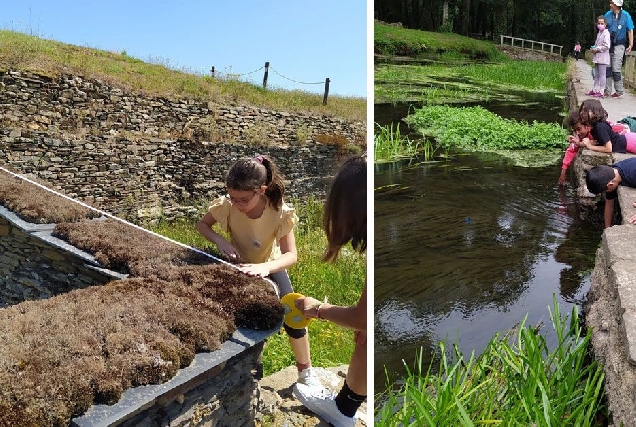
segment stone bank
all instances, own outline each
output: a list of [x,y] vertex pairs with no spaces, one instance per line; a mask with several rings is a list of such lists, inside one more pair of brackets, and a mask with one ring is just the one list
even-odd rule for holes
[[[595,267],[591,277],[591,286],[584,307],[586,325],[592,329],[592,344],[594,357],[604,365],[605,388],[610,415],[610,426],[636,426],[636,225],[627,224],[626,220],[636,213],[633,204],[636,200],[636,189],[618,186],[618,202],[622,223],[604,230],[600,247],[596,253]],[[593,206],[599,201],[586,190],[584,179],[585,171],[596,164],[610,164],[633,155],[630,154],[601,154],[582,149],[574,162],[575,179],[578,195],[582,203]],[[576,108],[585,97],[585,93],[590,90],[592,82],[590,65],[582,60],[576,63],[577,71],[570,86],[571,108]],[[628,90],[622,99],[600,99],[611,121],[617,121],[628,115],[636,115],[636,96]],[[627,62],[631,64],[631,86],[633,92],[633,66],[636,56],[633,52]]]

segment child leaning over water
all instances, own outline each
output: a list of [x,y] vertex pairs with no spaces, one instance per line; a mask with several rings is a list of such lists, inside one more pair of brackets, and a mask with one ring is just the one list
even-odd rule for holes
[[[586,184],[589,191],[594,194],[605,193],[604,222],[605,229],[611,227],[617,195],[617,189],[619,185],[631,187],[636,187],[636,157],[632,157],[615,163],[611,166],[603,165],[596,166],[587,171],[586,176]],[[636,223],[636,215],[630,218],[627,222]]]
[[[286,269],[297,262],[297,253],[293,229],[299,220],[294,209],[283,202],[284,184],[281,176],[273,161],[267,156],[258,156],[251,158],[242,158],[231,166],[226,179],[227,196],[222,196],[212,201],[208,211],[197,224],[196,228],[202,236],[216,245],[223,256],[232,261],[239,262],[238,268],[246,274],[269,278],[278,285],[281,297],[294,291]],[[283,324],[295,356],[298,372],[298,381],[311,386],[320,386],[320,382],[311,367],[310,351],[307,328],[296,329]],[[211,228],[216,225],[230,234],[230,243]]]
[[[572,135],[568,136],[569,145],[563,157],[561,172],[558,181],[559,185],[564,185],[566,180],[566,173],[569,166],[581,147],[587,148],[596,151],[610,152],[613,146],[610,142],[609,147],[609,151],[607,151],[608,145],[599,146],[591,133],[592,125],[582,123],[580,117],[579,110],[571,110],[564,122],[564,126],[572,130]],[[624,124],[607,121],[613,132],[624,135],[628,132],[629,128]],[[585,100],[584,104],[596,103],[600,104],[599,100]],[[636,141],[636,133],[629,138],[634,137]]]
[[615,152],[616,153],[636,153],[636,133],[629,132],[629,128],[625,127],[625,131],[617,132],[615,125],[607,120],[608,115],[606,111],[599,100],[593,99],[588,99],[582,103],[579,110],[580,120],[582,124],[591,127],[590,133],[594,142],[589,141],[585,141],[585,147],[593,151],[609,153]]

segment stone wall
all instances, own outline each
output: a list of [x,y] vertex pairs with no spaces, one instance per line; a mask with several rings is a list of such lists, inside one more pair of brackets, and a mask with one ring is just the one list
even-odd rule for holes
[[275,160],[286,180],[289,198],[304,198],[311,194],[323,197],[328,179],[335,170],[344,147],[365,142],[367,124],[360,122],[352,123],[340,118],[303,113],[278,112],[256,107],[239,105],[225,106],[190,100],[174,100],[126,92],[100,81],[64,75],[57,79],[16,72],[0,73],[0,161],[19,173],[37,175],[65,194],[122,217],[133,220],[163,215],[169,219],[192,213],[194,204],[224,193],[224,177],[230,165],[240,157],[266,153]]
[[[636,387],[636,297],[633,292],[636,287],[636,255],[632,249],[636,240],[636,227],[632,225],[616,225],[604,230],[601,247],[597,250],[594,270],[591,277],[591,285],[584,307],[586,325],[593,329],[592,344],[594,358],[603,364],[605,376],[604,388],[607,398],[608,409],[611,414],[610,426],[636,426],[636,402],[634,395]],[[628,198],[624,188],[619,186],[619,197]],[[636,194],[636,189],[630,189],[629,202],[633,201]],[[623,206],[632,206],[626,202]],[[632,207],[631,214],[636,211]]]
[[182,426],[205,425],[222,427],[243,426],[253,426],[256,413],[260,410],[260,390],[258,381],[262,376],[261,357],[265,338],[275,331],[255,331],[239,330],[218,351],[211,353],[199,353],[189,367],[180,370],[177,375],[164,384],[128,389],[116,405],[94,405],[85,414],[72,420],[71,426],[78,427],[102,425],[138,426],[168,425],[177,427]]
[[[21,220],[11,212],[0,206],[0,308],[27,300],[43,299],[79,288],[103,284],[123,276],[111,271],[99,268],[96,262],[90,263],[91,255],[80,256],[78,251],[71,251],[61,248],[63,242],[50,236],[55,224],[31,224]],[[57,241],[57,245],[52,242]]]

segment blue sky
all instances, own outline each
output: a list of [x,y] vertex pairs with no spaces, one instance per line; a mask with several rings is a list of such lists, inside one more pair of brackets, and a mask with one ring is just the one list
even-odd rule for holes
[[241,74],[240,79],[262,85],[264,62],[270,61],[268,87],[323,93],[325,78],[330,78],[329,93],[347,96],[366,97],[367,87],[366,37],[367,29],[367,0],[0,0],[0,28],[28,33],[70,44],[118,52],[147,61],[169,65],[173,68],[204,74],[214,66],[217,73]]

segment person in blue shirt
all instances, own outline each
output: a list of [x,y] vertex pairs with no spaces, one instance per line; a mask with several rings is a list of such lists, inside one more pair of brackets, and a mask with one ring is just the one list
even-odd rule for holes
[[[610,60],[611,68],[611,78],[607,79],[604,93],[605,97],[620,98],[623,96],[624,90],[621,73],[625,53],[631,52],[633,45],[633,36],[634,24],[632,18],[628,12],[622,9],[623,4],[623,0],[611,0],[610,5],[610,10],[605,13],[606,23],[611,36]],[[616,92],[612,93],[612,83]],[[608,77],[609,77],[609,66],[608,68]]]
[[[592,168],[586,173],[586,185],[589,191],[594,194],[599,194],[605,192],[604,224],[606,229],[612,226],[612,222],[618,185],[622,185],[630,187],[636,187],[636,157],[632,157],[615,163],[611,166],[605,165],[599,165]],[[632,223],[633,216],[627,221]]]

